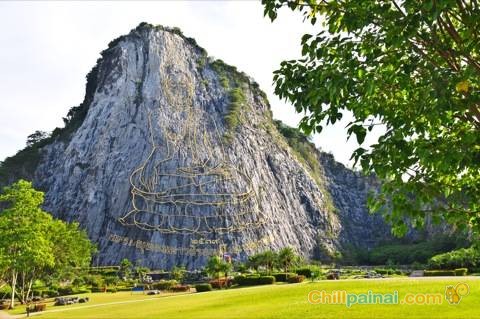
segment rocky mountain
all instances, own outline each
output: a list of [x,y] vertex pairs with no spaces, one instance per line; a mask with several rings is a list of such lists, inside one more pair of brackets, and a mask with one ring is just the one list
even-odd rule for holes
[[348,247],[373,246],[389,236],[389,227],[377,216],[368,215],[366,204],[367,191],[375,184],[336,162],[330,155],[320,152],[298,131],[273,120],[267,99],[254,80],[221,61],[209,58],[205,50],[178,30],[142,23],[128,34],[112,41],[88,76],[85,99],[80,106],[72,108],[65,119],[65,127],[53,131],[50,137],[38,141],[4,162],[0,168],[1,185],[19,178],[27,178],[46,193],[45,209],[61,219],[79,222],[99,248],[96,263],[100,265],[116,264],[124,258],[136,260],[151,268],[167,268],[177,265],[184,265],[191,269],[202,266],[212,254],[229,254],[242,260],[249,254],[269,248],[278,249],[290,245],[306,257],[329,258]]

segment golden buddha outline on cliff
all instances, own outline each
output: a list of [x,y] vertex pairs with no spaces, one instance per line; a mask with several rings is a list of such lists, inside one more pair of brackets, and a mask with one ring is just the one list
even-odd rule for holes
[[[241,231],[251,228],[256,228],[265,223],[265,218],[258,208],[256,195],[252,187],[252,180],[248,175],[227,162],[224,158],[224,152],[221,138],[214,120],[208,117],[203,122],[199,115],[203,112],[194,110],[192,95],[193,91],[167,78],[163,83],[170,83],[163,87],[168,104],[183,116],[178,119],[183,125],[168,130],[162,127],[155,130],[151,111],[147,114],[150,143],[152,148],[146,159],[130,176],[132,210],[118,220],[125,226],[135,226],[141,229],[164,233],[203,234],[221,234]],[[156,131],[162,132],[164,144],[162,147],[156,143]],[[210,140],[212,135],[220,142],[216,149],[217,153],[213,153],[214,148]],[[179,108],[179,97],[187,101],[183,109]],[[166,150],[164,158],[159,157],[159,149]],[[207,125],[211,128],[212,134],[208,134]],[[177,79],[182,77],[175,73]],[[239,191],[234,191],[239,188],[244,188]],[[177,94],[171,93],[174,89]]]

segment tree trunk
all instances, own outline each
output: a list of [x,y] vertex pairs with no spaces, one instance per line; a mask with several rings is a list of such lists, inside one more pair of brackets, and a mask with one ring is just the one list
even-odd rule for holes
[[31,290],[33,283],[33,278],[31,279],[30,280],[28,284],[28,289],[26,295],[26,299],[28,302],[31,292],[32,294],[32,288]]
[[17,294],[18,295],[21,302],[21,304],[27,304],[31,293],[34,279],[34,274],[35,270],[34,269],[30,272],[32,273],[26,271],[22,271],[20,275],[21,277],[21,282],[19,283],[18,277],[17,280],[17,285],[19,288]]
[[10,304],[10,309],[13,309],[15,305],[15,292],[17,281],[17,275],[18,275],[16,271],[14,270],[12,270],[11,286],[12,290]]
[[19,300],[20,299],[21,304],[26,304],[26,298],[27,300],[26,291],[26,276],[25,271],[22,271],[21,274],[21,281],[20,288],[18,294],[20,296]]

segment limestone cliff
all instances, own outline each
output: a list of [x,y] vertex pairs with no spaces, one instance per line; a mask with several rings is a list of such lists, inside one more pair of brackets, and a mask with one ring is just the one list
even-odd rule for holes
[[123,258],[138,260],[152,268],[167,268],[177,265],[186,265],[190,269],[200,267],[210,255],[224,252],[243,260],[248,254],[268,248],[277,249],[290,245],[306,256],[323,257],[350,245],[372,245],[389,235],[388,227],[377,217],[370,216],[365,208],[368,181],[337,163],[325,154],[300,148],[274,123],[266,96],[251,78],[218,60],[211,60],[203,49],[176,29],[156,27],[143,23],[128,34],[112,41],[88,77],[85,101],[67,115],[65,128],[55,130],[52,137],[19,154],[29,154],[27,159],[20,157],[7,158],[0,171],[3,185],[19,177],[32,179],[35,185],[46,192],[45,209],[63,220],[80,222],[100,249],[96,263],[105,265],[118,263]]

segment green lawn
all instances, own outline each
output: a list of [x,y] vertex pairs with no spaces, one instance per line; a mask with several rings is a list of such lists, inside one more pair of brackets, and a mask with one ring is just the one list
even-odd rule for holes
[[[154,295],[152,296],[144,294],[140,292],[130,293],[132,292],[119,292],[115,293],[101,293],[79,294],[73,296],[83,297],[87,296],[91,299],[88,303],[82,304],[77,303],[72,305],[64,306],[54,306],[54,299],[50,298],[46,300],[47,308],[48,311],[52,310],[56,311],[59,310],[63,310],[75,308],[80,308],[108,304],[108,303],[137,302],[144,302],[144,300],[152,300],[164,297],[173,295],[178,296],[182,294],[178,293],[162,293],[159,295]],[[18,304],[13,310],[9,310],[8,313],[12,315],[25,314],[25,306]]]
[[[468,278],[424,278],[416,279],[404,278],[369,280],[346,280],[296,284],[263,286],[201,293],[167,296],[144,301],[122,304],[121,303],[87,308],[69,309],[65,307],[62,312],[45,313],[38,317],[43,319],[52,318],[113,318],[117,319],[132,318],[292,318],[369,318],[470,318],[480,318],[480,278]],[[307,300],[307,293],[312,290],[345,290],[350,293],[366,293],[370,290],[375,293],[389,293],[397,290],[401,301],[406,293],[444,293],[446,285],[454,285],[459,282],[466,282],[470,287],[470,294],[464,297],[458,305],[450,305],[443,299],[442,305],[354,305],[348,308],[344,305],[312,305]],[[91,294],[92,304],[133,299],[145,299],[150,296],[132,296],[119,294]]]

